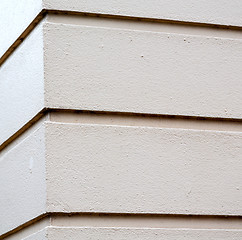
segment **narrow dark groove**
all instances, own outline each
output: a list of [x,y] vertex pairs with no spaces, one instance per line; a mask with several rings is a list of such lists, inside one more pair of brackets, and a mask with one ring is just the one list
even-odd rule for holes
[[217,121],[222,122],[234,122],[241,123],[242,125],[242,119],[232,118],[209,117],[194,116],[178,115],[155,114],[145,113],[126,112],[104,111],[99,111],[79,110],[68,109],[50,108],[46,108],[46,111],[50,112],[67,112],[79,114],[86,113],[92,115],[108,115],[113,114],[111,115],[128,116],[135,116],[145,118],[160,118],[173,119],[177,119],[192,120],[205,121],[207,120],[217,122]]
[[48,13],[54,14],[65,15],[76,15],[92,17],[105,18],[116,19],[125,20],[140,21],[147,22],[162,23],[166,23],[180,25],[188,25],[196,27],[217,28],[222,29],[226,29],[242,31],[242,27],[238,26],[226,25],[203,23],[196,22],[182,21],[167,19],[146,18],[129,16],[116,15],[108,14],[93,13],[87,12],[65,11],[63,10],[53,10],[43,9],[35,18],[29,25],[25,30],[17,39],[0,58],[0,67],[17,48],[32,31]]
[[136,218],[148,219],[153,218],[157,220],[162,219],[182,219],[192,221],[224,221],[241,221],[241,229],[242,227],[242,216],[237,216],[215,215],[196,215],[174,214],[170,214],[140,213],[109,213],[87,212],[74,212],[70,213],[56,212],[48,212],[50,213],[45,213],[33,219],[32,219],[25,223],[10,231],[5,233],[1,236],[0,235],[0,240],[1,240],[20,231],[25,228],[30,227],[28,226],[32,225],[45,218],[64,217],[71,217],[75,216],[95,218],[101,217],[105,217],[109,218],[118,217],[125,219],[131,219],[133,218],[138,219]]
[[16,40],[7,50],[0,58],[0,69],[3,64],[10,56],[21,44],[24,40],[24,39],[28,37],[28,36],[32,31],[41,21],[45,16],[48,13],[44,10],[42,10],[28,26],[24,31]]
[[0,236],[0,240],[2,240],[9,236],[14,234],[20,231],[25,228],[29,227],[30,225],[34,224],[39,221],[47,217],[48,217],[49,214],[45,213],[40,215],[39,216],[28,221],[23,224],[22,224],[15,228],[5,233]]
[[223,124],[233,123],[238,125],[242,125],[242,119],[225,118],[201,117],[193,116],[173,115],[151,114],[144,113],[122,112],[99,111],[78,110],[66,109],[57,109],[45,108],[38,113],[28,122],[8,139],[0,145],[0,153],[5,148],[17,138],[24,132],[37,122],[43,117],[49,113],[66,113],[83,114],[87,114],[91,116],[89,117],[96,116],[103,116],[103,115],[112,117],[113,116],[121,116],[125,118],[126,117],[135,117],[138,119],[156,119],[177,120],[196,121],[206,123],[204,122],[225,123]]
[[148,22],[165,23],[181,25],[189,25],[199,27],[219,28],[221,29],[242,30],[242,27],[239,26],[227,25],[218,24],[206,23],[197,22],[183,21],[169,19],[165,19],[149,18],[143,17],[125,16],[121,15],[105,14],[98,13],[84,12],[73,11],[57,10],[50,10],[46,9],[45,11],[48,13],[54,14],[71,15],[76,15],[92,17],[107,18],[118,19],[122,20],[122,19],[126,20],[141,21]]
[[4,148],[5,148],[16,139],[28,129],[33,125],[38,122],[41,118],[45,116],[47,112],[46,113],[46,109],[44,109],[42,110],[38,113],[28,122],[16,132],[10,137],[0,145],[0,154],[1,152]]
[[68,213],[58,212],[51,212],[50,211],[49,216],[79,216],[77,215],[84,216],[96,217],[101,216],[117,217],[115,216],[123,217],[139,217],[144,218],[149,217],[166,218],[170,217],[177,218],[181,217],[182,218],[186,218],[215,219],[237,219],[242,221],[242,216],[238,215],[209,215],[183,214],[170,214],[150,213],[119,213],[99,212],[72,212]]

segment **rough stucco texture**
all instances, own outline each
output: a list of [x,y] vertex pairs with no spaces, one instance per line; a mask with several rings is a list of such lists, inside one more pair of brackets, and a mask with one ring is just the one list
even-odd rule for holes
[[148,1],[132,0],[125,0],[121,1],[111,0],[105,0],[101,1],[97,0],[90,1],[86,0],[43,0],[44,8],[53,9],[75,11],[96,13],[116,15],[139,17],[153,18],[195,22],[241,26],[242,26],[241,12],[242,2],[239,0],[228,1],[226,0],[214,1],[198,0],[200,1],[186,0],[187,1],[179,0],[175,0],[171,1],[167,0],[152,0]]
[[241,153],[241,133],[193,130],[155,128],[149,127],[133,127],[94,125],[68,124],[45,122],[45,124],[11,149],[1,156],[1,182],[6,183],[1,185],[2,198],[0,207],[1,215],[8,219],[1,226],[1,234],[46,212],[99,212],[132,213],[194,214],[215,215],[241,215],[241,200],[241,173],[242,167],[240,159]]
[[44,27],[45,55],[46,106],[55,108],[97,110],[106,111],[150,113],[160,114],[216,117],[241,118],[242,87],[240,83],[242,72],[241,63],[242,41],[237,39],[218,38],[202,36],[194,36],[178,34],[160,33],[155,32],[67,25],[47,23]]
[[47,210],[53,212],[104,212],[137,213],[194,214],[217,215],[240,215],[242,207],[241,202],[242,195],[241,188],[242,177],[241,176],[242,166],[240,157],[242,153],[241,147],[242,142],[241,133],[157,128],[105,126],[91,125],[47,123],[46,139],[47,157]]
[[242,43],[240,39],[235,39],[154,32],[98,27],[94,27],[44,23],[44,30],[41,25],[36,28],[18,49],[11,56],[1,69],[0,74],[0,108],[9,114],[2,114],[0,118],[0,124],[2,131],[0,143],[5,141],[44,108],[53,108],[143,113],[231,118],[241,118],[242,87],[240,81],[242,73],[241,62]]
[[205,240],[209,239],[218,240],[226,240],[231,239],[236,240],[240,240],[242,236],[242,232],[239,230],[202,230],[180,229],[152,229],[146,228],[142,229],[128,228],[75,228],[48,228],[48,240],[54,240],[56,239],[60,240],[69,239],[76,240],[80,239],[89,240],[93,239],[106,240],[114,240],[112,239],[121,240],[129,239],[140,240],[156,240],[160,239],[173,240]]

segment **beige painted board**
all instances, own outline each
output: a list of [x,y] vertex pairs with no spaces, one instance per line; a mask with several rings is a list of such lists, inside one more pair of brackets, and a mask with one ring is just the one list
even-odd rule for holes
[[97,27],[51,23],[46,23],[44,27],[45,41],[45,82],[46,86],[45,105],[51,108],[78,109],[123,112],[131,112],[176,115],[231,118],[241,118],[242,90],[241,78],[242,74],[242,43],[241,39],[235,39],[156,32]]
[[[64,25],[46,23],[44,30],[44,47],[43,42],[42,24],[34,30],[24,42],[10,57],[0,69],[0,108],[1,112],[0,121],[0,145],[4,142],[32,119],[37,113],[45,108],[53,108],[106,111],[180,115],[231,118],[241,118],[242,88],[240,81],[242,73],[241,62],[242,43],[240,39],[231,39],[219,37],[193,36],[185,34],[154,32],[149,32],[147,26],[145,30],[126,30],[118,25],[112,24],[113,28]],[[45,59],[42,58],[45,51]]]
[[43,41],[42,24],[40,24],[28,37],[7,61],[0,67],[0,113],[0,145],[15,133],[36,115],[39,111],[43,109],[44,103],[44,79],[43,56]]
[[24,137],[24,139],[7,151],[2,152],[0,156],[0,217],[0,236],[5,233],[37,217],[45,212],[46,206],[46,193],[45,170],[45,135],[43,125],[37,128],[34,132]]
[[28,26],[34,19],[42,9],[42,0],[1,0],[0,7],[0,58],[7,50],[17,39]]
[[114,0],[102,0],[104,1],[94,0],[90,1],[84,0],[43,0],[43,7],[47,9],[60,10],[66,10],[80,12],[86,12],[102,14],[106,14],[126,16],[146,18],[166,19],[171,20],[195,22],[227,25],[242,26],[242,2],[238,0],[229,1],[225,0],[214,1],[198,0],[197,1],[191,0],[175,0],[171,1],[167,0],[152,0],[148,1],[132,0],[124,0],[120,1]]
[[229,240],[227,239],[236,240],[241,240],[242,236],[242,230],[204,230],[182,229],[158,229],[143,228],[138,229],[134,228],[93,228],[89,227],[85,228],[64,228],[48,227],[48,240],[64,240],[68,239],[77,240],[81,239],[86,240],[96,239],[103,240],[125,240],[129,239],[136,240],[154,240],[158,239],[173,240],[205,240],[209,239],[218,240]]
[[0,156],[0,189],[1,193],[0,202],[0,214],[4,220],[0,225],[0,234],[3,234],[47,212],[93,212],[191,214],[220,215],[241,215],[241,187],[241,176],[242,164],[240,160],[241,152],[242,133],[195,130],[170,129],[146,127],[134,127],[52,123],[47,121],[44,125],[41,121],[35,129],[27,132],[16,142],[11,144]]
[[121,1],[111,0],[100,1],[96,0],[92,1],[80,0],[26,0],[1,0],[0,9],[0,58],[6,51],[16,40],[42,10],[43,9],[94,13],[127,16],[145,18],[151,18],[184,21],[204,23],[220,24],[225,25],[242,26],[242,21],[241,17],[242,13],[242,2],[238,0],[229,1],[225,0],[215,1],[210,1],[198,0],[200,1],[188,0],[184,1],[180,0],[171,1],[167,0],[153,0],[148,2],[135,0],[125,0]]
[[173,228],[175,229],[149,228],[120,228],[112,227],[114,228],[80,227],[61,227],[49,226],[25,238],[20,239],[27,240],[64,240],[68,239],[77,240],[81,239],[86,240],[97,239],[102,240],[112,240],[110,239],[123,240],[131,239],[138,240],[151,240],[155,239],[178,240],[205,240],[209,239],[218,240],[225,240],[229,239],[234,240],[241,240],[242,235],[242,231],[238,229],[234,230],[229,230],[225,229],[221,230],[215,229],[201,229],[197,230],[193,229],[181,229]]
[[224,132],[157,128],[90,125],[53,123],[46,123],[47,197],[47,212],[102,212],[125,213],[192,214],[217,215],[242,215],[242,210],[242,164],[241,160],[242,150],[242,134],[237,132]]
[[0,9],[0,58],[6,51],[16,40],[42,10],[42,9],[94,13],[127,16],[145,18],[150,18],[192,22],[218,24],[238,26],[242,26],[242,21],[241,17],[242,13],[242,2],[238,0],[229,1],[225,0],[215,1],[207,1],[201,0],[197,1],[191,0],[184,1],[180,0],[171,1],[167,0],[152,0],[148,2],[135,0],[125,0],[121,1],[111,0],[100,1],[96,0],[92,1],[80,0],[23,0],[1,0]]

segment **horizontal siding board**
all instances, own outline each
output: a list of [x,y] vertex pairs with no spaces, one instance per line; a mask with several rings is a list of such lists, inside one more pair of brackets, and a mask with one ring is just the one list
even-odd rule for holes
[[0,69],[0,108],[1,112],[0,119],[0,145],[4,142],[21,128],[34,117],[37,113],[43,109],[44,105],[44,79],[43,56],[43,42],[42,25],[39,25],[32,33],[4,64]]
[[128,228],[93,228],[95,227],[77,228],[74,227],[70,228],[61,228],[49,227],[48,230],[48,239],[51,240],[60,239],[58,240],[71,239],[75,240],[80,239],[93,239],[108,240],[115,239],[119,240],[123,239],[146,240],[154,240],[159,239],[174,240],[204,240],[208,239],[219,240],[228,240],[226,239],[240,240],[242,236],[241,230],[204,230],[182,229],[152,229],[146,228],[142,229]]
[[25,135],[23,139],[17,144],[1,154],[0,159],[0,193],[0,214],[1,218],[0,231],[0,236],[41,215],[46,212],[46,194],[45,171],[45,131],[44,127],[40,125],[35,131]]
[[47,179],[48,191],[47,195],[48,211],[52,212],[98,212],[182,214],[230,215],[242,215],[241,196],[241,184],[242,180],[241,173],[242,168],[241,159],[242,150],[241,145],[241,133],[191,130],[133,127],[104,126],[92,125],[47,123]]
[[56,108],[126,112],[132,112],[158,114],[229,118],[241,118],[242,89],[241,80],[242,70],[241,65],[242,41],[238,39],[233,39],[155,32],[67,25],[46,23],[45,28],[45,69],[46,91],[46,106]]
[[44,9],[63,10],[79,12],[88,12],[92,13],[116,15],[145,18],[166,19],[171,20],[204,23],[228,25],[242,26],[241,12],[242,4],[240,0],[235,0],[231,2],[225,0],[215,1],[207,1],[201,0],[197,1],[189,0],[184,1],[182,0],[175,0],[171,1],[167,0],[152,0],[148,1],[130,0],[117,1],[115,0],[107,0],[101,1],[97,0],[91,1],[59,0],[43,0]]

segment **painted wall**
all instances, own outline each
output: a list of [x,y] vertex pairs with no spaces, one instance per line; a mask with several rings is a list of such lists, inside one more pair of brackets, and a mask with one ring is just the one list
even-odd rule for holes
[[162,239],[242,239],[242,210],[242,117],[241,113],[242,97],[242,42],[241,1],[218,1],[209,3],[205,1],[160,1],[142,2],[133,0],[120,3],[113,1],[60,1],[50,0],[17,2],[4,0],[0,8],[0,68],[0,216],[0,239]]

